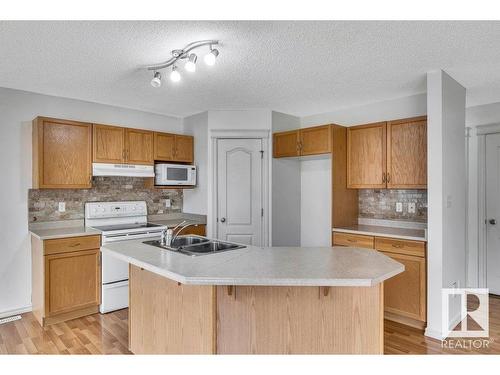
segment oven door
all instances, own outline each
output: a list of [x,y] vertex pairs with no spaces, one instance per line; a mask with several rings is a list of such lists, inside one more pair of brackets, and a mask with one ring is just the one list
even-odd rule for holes
[[128,280],[128,263],[118,259],[104,252],[105,253],[101,253],[102,258],[102,284],[106,284],[115,283]]

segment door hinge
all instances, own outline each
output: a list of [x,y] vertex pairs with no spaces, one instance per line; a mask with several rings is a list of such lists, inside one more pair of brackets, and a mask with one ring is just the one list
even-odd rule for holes
[[260,151],[261,155],[261,159],[263,159],[264,155],[264,150],[262,150]]

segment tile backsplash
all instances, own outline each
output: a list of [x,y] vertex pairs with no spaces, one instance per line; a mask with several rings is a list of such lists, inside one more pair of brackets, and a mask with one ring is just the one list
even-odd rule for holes
[[[183,193],[180,189],[174,190],[146,188],[144,184],[144,179],[135,177],[94,177],[92,189],[30,189],[28,193],[28,222],[39,222],[78,219],[84,219],[84,203],[91,201],[132,201],[141,200],[146,201],[149,215],[178,212],[182,212]],[[58,212],[58,202],[65,202],[65,212]],[[165,199],[171,199],[171,208],[165,208]]]
[[[359,192],[359,217],[363,218],[401,220],[423,222],[427,222],[427,190],[401,190],[385,189],[381,190],[373,189],[361,189]],[[408,203],[416,203],[416,208],[415,213],[408,213]],[[403,206],[403,212],[396,212],[396,202],[401,202]]]

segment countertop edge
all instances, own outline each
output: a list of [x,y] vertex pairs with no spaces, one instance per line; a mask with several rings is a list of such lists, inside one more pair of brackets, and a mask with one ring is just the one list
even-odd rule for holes
[[[88,236],[101,235],[101,232],[96,230],[94,231],[87,231],[83,232],[78,230],[73,233],[66,233],[47,235],[42,235],[36,232],[36,230],[29,230],[29,233],[33,236],[40,240],[60,239],[65,238],[77,237]],[[49,230],[58,230],[56,229],[47,229]]]

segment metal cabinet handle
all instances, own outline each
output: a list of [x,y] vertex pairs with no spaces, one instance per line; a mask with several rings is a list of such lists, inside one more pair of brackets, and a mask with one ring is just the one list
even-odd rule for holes
[[489,224],[494,225],[498,224],[497,223],[496,219],[492,218],[493,219],[489,219]]
[[386,175],[384,171],[382,177],[382,182],[385,183],[386,181]]
[[223,223],[226,221],[226,218],[223,217],[219,220]]
[[387,178],[386,176],[387,183],[389,183],[391,179],[390,175],[391,174],[387,173]]
[[76,247],[81,245],[81,243],[76,243],[74,244],[68,246],[70,247]]

